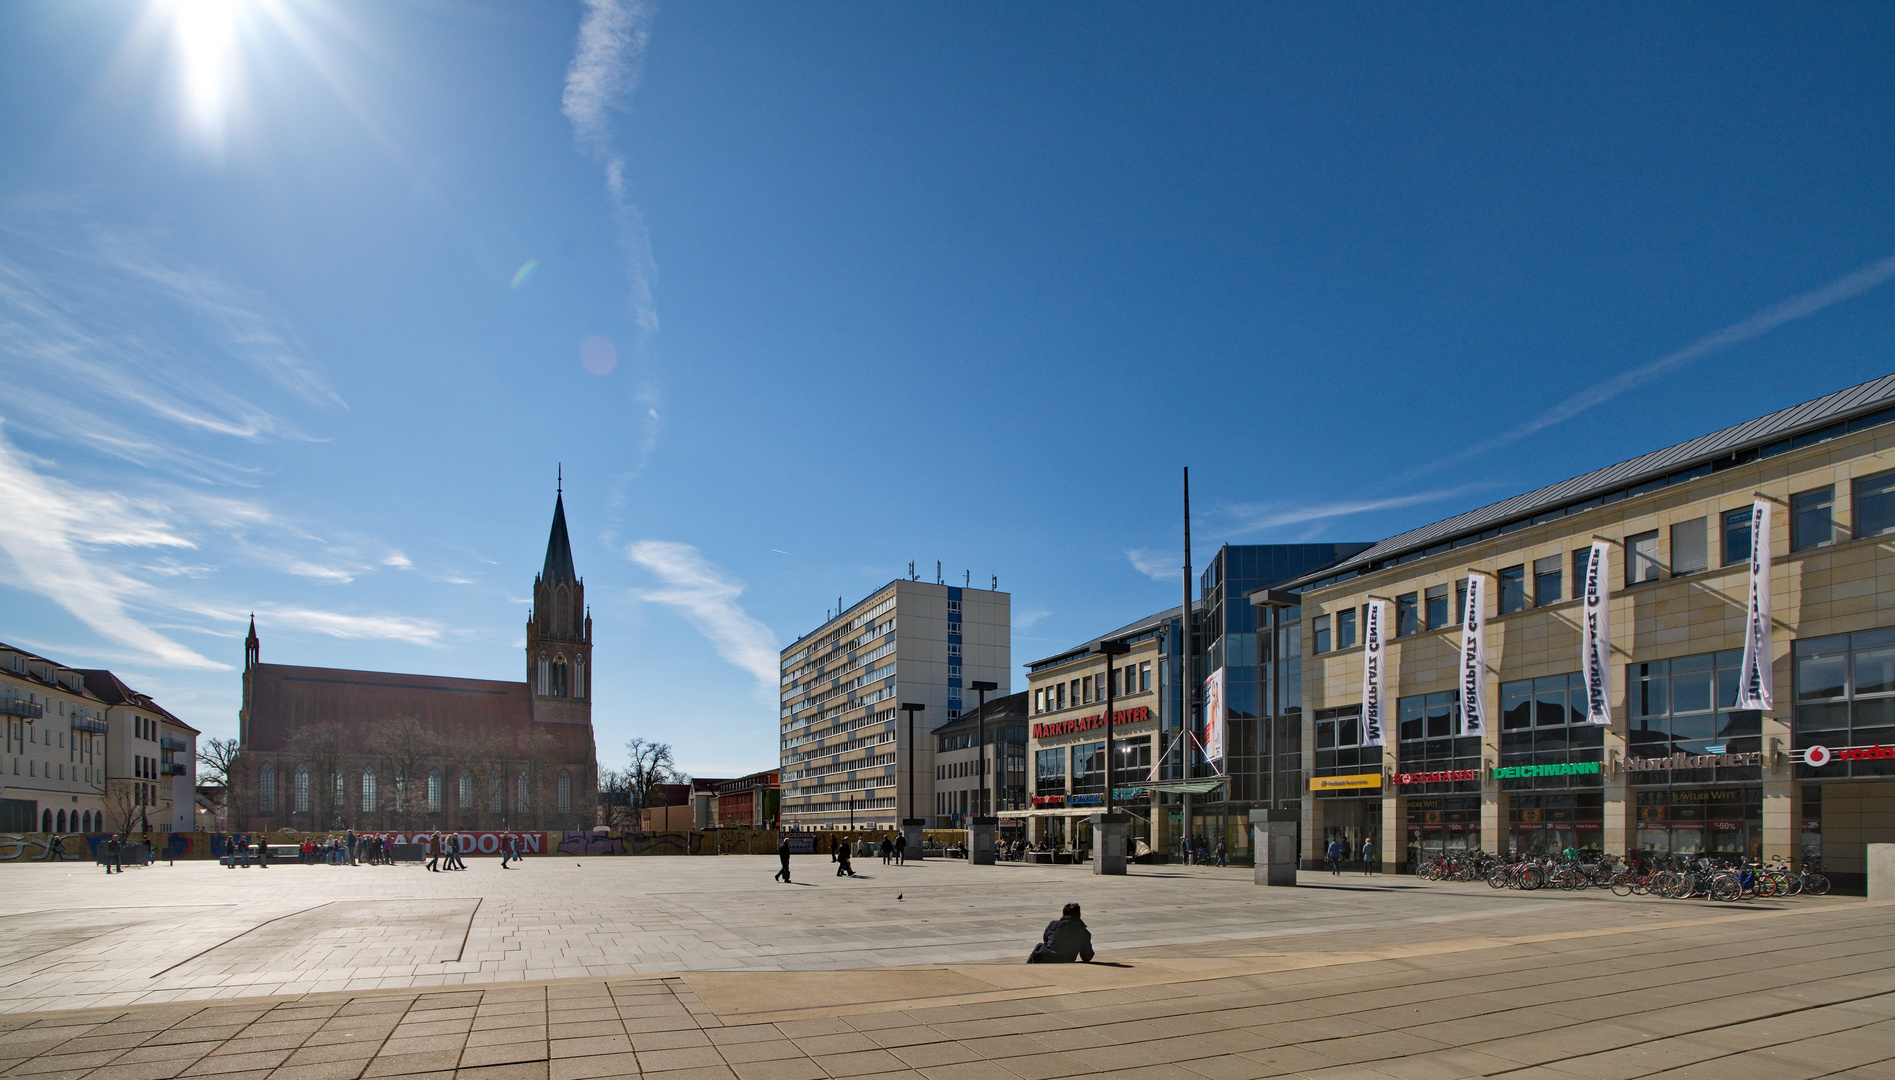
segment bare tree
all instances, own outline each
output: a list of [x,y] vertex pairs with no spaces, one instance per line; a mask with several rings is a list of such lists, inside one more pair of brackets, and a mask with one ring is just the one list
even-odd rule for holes
[[300,764],[308,768],[311,791],[309,820],[303,824],[316,830],[340,827],[343,802],[337,791],[347,734],[338,724],[320,723],[301,727],[293,734],[286,747],[286,752]]
[[439,741],[431,731],[412,715],[397,715],[376,725],[371,742],[372,748],[387,769],[388,797],[392,802],[393,816],[400,827],[408,827],[422,813],[426,765],[440,752]]
[[599,773],[598,790],[606,825],[624,829],[638,824],[637,814],[631,805],[632,773],[630,769],[601,769]]
[[644,808],[651,806],[656,788],[662,784],[688,782],[688,777],[676,768],[672,749],[669,744],[633,737],[626,745],[629,761],[624,773],[628,815],[632,822],[638,821]]
[[140,824],[144,807],[140,800],[140,782],[131,779],[113,778],[107,780],[104,798],[106,813],[114,831],[123,836],[130,836]]
[[223,804],[227,811],[228,826],[237,826],[235,818],[242,813],[240,808],[246,805],[241,798],[243,773],[238,761],[240,746],[238,739],[210,738],[197,743],[197,759],[203,770],[200,774],[200,783],[205,786],[219,786],[223,788]]

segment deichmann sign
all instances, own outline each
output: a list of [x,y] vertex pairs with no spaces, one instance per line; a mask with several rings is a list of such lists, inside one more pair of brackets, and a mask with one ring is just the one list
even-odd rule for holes
[[1575,775],[1598,775],[1602,769],[1599,762],[1580,762],[1576,763],[1506,767],[1497,767],[1490,770],[1490,777],[1496,780]]
[[1383,776],[1378,773],[1338,776],[1310,777],[1310,791],[1354,789],[1381,788]]
[[[1031,737],[1038,739],[1053,737],[1104,728],[1103,712],[1085,717],[1048,723],[1033,724]],[[1130,709],[1117,711],[1113,715],[1114,726],[1140,722],[1150,719],[1151,713],[1148,706],[1140,706]]]
[[1479,781],[1479,774],[1477,770],[1464,769],[1428,772],[1405,772],[1397,774],[1395,782],[1399,785],[1404,786],[1463,781]]
[[1679,753],[1660,758],[1626,758],[1625,765],[1627,772],[1643,772],[1720,767],[1756,766],[1762,764],[1762,754],[1758,752],[1751,753],[1694,755]]

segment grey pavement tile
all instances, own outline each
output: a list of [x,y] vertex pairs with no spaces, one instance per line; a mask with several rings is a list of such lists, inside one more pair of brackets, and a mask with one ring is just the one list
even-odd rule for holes
[[550,1041],[550,1056],[554,1058],[577,1057],[616,1053],[627,1053],[633,1051],[633,1044],[629,1036],[622,1034],[605,1034],[556,1039]]
[[285,1066],[297,1066],[338,1061],[357,1061],[365,1064],[375,1056],[379,1047],[378,1043],[370,1041],[357,1043],[334,1043],[311,1046],[306,1045],[292,1052],[285,1061]]
[[944,1042],[890,1048],[889,1052],[913,1069],[923,1069],[933,1066],[981,1060],[973,1051],[958,1043]]
[[350,1059],[306,1064],[285,1064],[270,1074],[277,1080],[355,1080],[362,1075],[368,1063],[366,1059]]
[[477,1067],[459,1069],[454,1074],[456,1080],[547,1080],[548,1076],[547,1062],[539,1062]]
[[524,1026],[493,1029],[477,1029],[467,1034],[465,1044],[469,1047],[502,1045],[519,1042],[546,1042],[548,1038],[544,1026]]
[[722,1045],[716,1048],[725,1062],[734,1066],[741,1063],[795,1058],[808,1056],[796,1044],[787,1040],[777,1040],[765,1042],[750,1042]]
[[633,1047],[639,1053],[702,1047],[707,1048],[713,1044],[705,1032],[693,1030],[680,1030],[663,1032],[635,1033],[631,1035]]
[[636,1054],[641,1071],[648,1073],[703,1067],[725,1067],[725,1062],[716,1049],[708,1046],[646,1051],[640,1049]]
[[178,1075],[187,1076],[220,1076],[262,1069],[273,1069],[282,1063],[290,1054],[290,1049],[236,1053],[213,1053],[202,1058]]
[[462,1050],[459,1061],[459,1067],[464,1070],[469,1068],[517,1064],[548,1060],[549,1056],[549,1045],[544,1042],[513,1042],[499,1045],[479,1046],[468,1046]]
[[908,1067],[899,1059],[885,1050],[869,1050],[814,1058],[815,1063],[830,1077],[847,1078],[903,1070]]
[[465,1044],[465,1036],[453,1034],[406,1038],[398,1034],[383,1043],[381,1050],[382,1054],[401,1055],[425,1053],[457,1054]]
[[451,1072],[458,1064],[458,1050],[451,1052],[392,1054],[384,1053],[378,1055],[370,1061],[364,1073],[365,1077],[393,1076],[446,1071]]
[[570,1058],[556,1058],[550,1062],[550,1080],[605,1080],[618,1077],[635,1077],[640,1075],[635,1055],[629,1052]]
[[729,1066],[740,1080],[823,1080],[827,1075],[822,1067],[808,1057],[793,1058],[733,1064]]

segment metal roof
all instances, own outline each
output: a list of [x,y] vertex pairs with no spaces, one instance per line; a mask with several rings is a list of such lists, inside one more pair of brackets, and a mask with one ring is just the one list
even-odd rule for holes
[[[1159,625],[1177,619],[1182,606],[1174,606],[1163,611],[1140,619],[1079,645],[1037,660],[1029,661],[1026,665],[1030,674],[1039,668],[1076,660],[1096,652],[1101,642],[1108,640],[1119,640],[1147,630],[1156,629]],[[1193,612],[1204,611],[1204,600],[1193,600]]]
[[1436,552],[1664,486],[1895,419],[1895,373],[1699,437],[1385,539],[1352,558],[1288,583],[1285,588],[1298,589],[1382,568],[1392,561]]

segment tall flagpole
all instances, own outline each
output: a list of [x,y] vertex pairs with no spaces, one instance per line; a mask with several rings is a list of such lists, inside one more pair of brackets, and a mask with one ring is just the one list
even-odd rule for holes
[[[1194,728],[1192,661],[1192,593],[1193,575],[1191,551],[1189,499],[1189,469],[1183,467],[1183,551],[1180,660],[1180,725],[1183,732],[1190,733]],[[1189,837],[1191,828],[1190,813],[1190,795],[1186,792],[1182,797],[1180,837]],[[1190,779],[1190,740],[1180,740],[1181,760],[1180,779]]]

